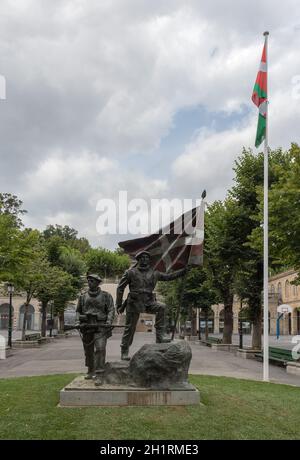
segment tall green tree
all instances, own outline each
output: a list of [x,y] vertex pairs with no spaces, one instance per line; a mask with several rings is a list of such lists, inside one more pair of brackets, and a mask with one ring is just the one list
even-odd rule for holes
[[66,246],[74,249],[79,251],[83,256],[91,247],[87,239],[83,237],[78,238],[78,231],[75,229],[67,225],[63,226],[55,224],[57,225],[48,225],[46,229],[43,232],[43,236],[47,241],[58,242],[59,246]]
[[53,299],[54,313],[58,316],[59,320],[59,331],[62,332],[64,331],[64,312],[69,302],[76,299],[78,295],[78,289],[74,287],[72,278],[69,274],[65,273],[64,277],[62,278],[63,284],[63,289],[57,290],[57,292]]
[[8,281],[12,281],[14,271],[25,264],[27,250],[23,240],[21,231],[22,223],[21,217],[26,211],[22,207],[22,201],[18,199],[18,197],[9,193],[0,193],[0,280]]
[[208,282],[207,275],[203,267],[195,267],[190,269],[184,277],[168,282],[160,282],[158,285],[158,290],[163,296],[167,306],[167,314],[170,322],[173,326],[176,325],[178,320],[184,321],[188,318],[192,321],[193,335],[196,335],[196,326],[194,321],[197,307],[207,311],[216,301],[216,292],[213,290]]
[[60,250],[60,253],[58,261],[58,266],[59,266],[72,277],[72,285],[77,291],[81,289],[83,285],[84,279],[83,281],[83,276],[86,271],[86,264],[81,254],[78,250],[68,247],[63,246]]
[[[261,348],[262,310],[263,268],[263,235],[262,230],[263,184],[264,172],[263,168],[264,156],[262,152],[255,156],[252,151],[244,149],[242,154],[235,163],[234,171],[235,173],[235,184],[228,194],[234,200],[237,212],[240,217],[238,225],[239,234],[242,241],[242,250],[238,259],[239,270],[236,277],[236,290],[241,298],[247,302],[253,325],[252,342],[252,348]],[[278,182],[281,170],[286,167],[288,160],[287,154],[279,150],[269,151],[269,187],[272,188],[276,182]]]
[[48,237],[44,240],[47,253],[48,259],[51,265],[58,267],[73,276],[73,284],[74,288],[78,290],[82,288],[83,284],[83,275],[86,271],[87,268],[84,255],[77,249],[76,249],[71,246],[64,240],[58,235],[54,235]]
[[20,236],[21,232],[16,224],[14,217],[8,214],[0,214],[0,280],[12,281],[11,280],[14,272],[22,262],[24,258],[24,254],[21,250],[19,243],[20,243]]
[[217,201],[210,205],[206,214],[205,225],[205,240],[204,245],[205,265],[211,287],[216,291],[219,301],[223,303],[224,307],[224,318],[223,343],[232,344],[233,320],[233,302],[235,290],[235,281],[236,275],[240,267],[240,259],[243,249],[243,242],[240,232],[240,227],[242,223],[242,217],[234,199],[228,198],[223,202]]
[[78,231],[71,227],[67,225],[63,226],[57,224],[55,225],[48,225],[46,229],[43,232],[43,236],[47,239],[51,238],[54,236],[58,236],[61,240],[68,241],[74,240],[77,238],[78,232]]
[[0,215],[7,215],[12,216],[13,219],[16,225],[16,226],[21,227],[22,223],[21,216],[27,212],[26,210],[22,209],[23,202],[15,195],[14,195],[10,193],[1,193],[0,191]]
[[[192,327],[192,335],[196,335],[197,328],[196,319],[196,310],[198,309],[204,312],[206,318],[208,318],[210,307],[217,302],[217,292],[212,288],[207,275],[207,271],[202,267],[196,267],[187,272],[184,288],[184,299],[186,303],[188,311],[188,316],[191,321]],[[207,340],[208,334],[208,329],[206,326],[205,334]],[[208,324],[206,320],[206,325]]]
[[85,258],[88,272],[94,272],[98,273],[103,277],[113,277],[122,274],[125,270],[129,268],[130,264],[130,258],[125,254],[121,254],[114,252],[102,248],[98,248],[89,250]]
[[184,296],[185,284],[185,276],[169,282],[159,282],[157,286],[157,290],[163,297],[165,303],[167,307],[166,315],[167,315],[166,321],[168,329],[172,330],[174,336],[176,327],[179,321],[184,322],[188,315],[188,307],[185,302]]
[[43,247],[41,235],[37,230],[25,229],[22,233],[22,243],[28,250],[26,260],[23,265],[18,268],[14,273],[13,281],[18,290],[25,292],[24,315],[22,329],[22,340],[25,340],[25,334],[27,325],[28,307],[32,298],[36,296],[37,291],[40,285],[44,280],[46,271],[49,265],[46,254],[45,248]]
[[46,329],[47,311],[50,301],[59,305],[58,311],[63,313],[66,302],[73,299],[77,294],[77,290],[73,288],[72,280],[72,276],[67,273],[60,268],[51,266],[48,262],[44,266],[43,277],[39,281],[36,290],[35,296],[41,303],[42,322],[41,323],[41,333],[42,337],[46,337]]
[[[291,267],[298,271],[298,278],[296,282],[300,284],[300,149],[299,145],[294,143],[286,154],[286,160],[283,167],[277,166],[278,180],[272,184],[269,193],[269,224],[270,254],[273,265],[277,270],[282,268]],[[262,207],[262,198],[261,200],[261,209]]]

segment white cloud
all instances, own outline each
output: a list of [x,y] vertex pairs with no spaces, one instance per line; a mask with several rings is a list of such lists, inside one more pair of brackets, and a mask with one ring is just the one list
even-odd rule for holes
[[186,148],[185,152],[176,159],[172,166],[173,176],[174,183],[187,193],[190,192],[194,196],[200,196],[203,189],[207,189],[207,199],[210,202],[216,199],[224,199],[226,191],[232,184],[233,173],[232,168],[234,161],[241,152],[243,146],[247,146],[251,137],[254,139],[255,125],[253,121],[246,126],[240,126],[220,132],[215,132],[207,130],[201,131],[195,139]]
[[[270,145],[274,147],[298,140],[299,109],[297,100],[292,99],[292,76],[299,74],[298,52],[300,43],[300,12],[297,0],[287,0],[283,9],[280,1],[264,1],[213,0],[209,2],[170,0],[153,1],[145,0],[53,0],[12,2],[3,0],[1,4],[0,28],[1,72],[7,80],[7,100],[0,103],[1,166],[0,177],[3,190],[19,193],[29,211],[27,221],[39,227],[60,218],[87,235],[94,235],[94,207],[98,197],[117,197],[118,190],[128,190],[131,197],[172,196],[189,198],[198,196],[203,183],[210,190],[209,197],[222,197],[232,180],[232,162],[243,146],[253,145],[257,113],[250,100],[251,93],[259,62],[263,39],[261,34],[266,28],[270,28]],[[195,134],[171,168],[170,182],[152,177],[147,155],[161,155],[159,145],[172,129],[175,114],[183,108],[201,106],[212,115],[210,124]],[[235,125],[218,132],[212,129],[213,121],[220,116],[235,115]],[[132,155],[144,155],[144,163],[134,170],[128,158]]]
[[99,215],[96,210],[97,201],[102,198],[111,198],[117,205],[119,198],[119,191],[128,191],[128,201],[139,196],[149,201],[152,197],[159,196],[167,190],[167,181],[156,179],[152,180],[134,170],[122,170],[122,166],[117,161],[99,157],[95,152],[79,152],[73,157],[64,157],[61,152],[55,152],[50,156],[35,170],[26,174],[23,180],[23,192],[22,197],[25,203],[31,203],[31,212],[24,219],[26,225],[43,229],[46,225],[58,223],[62,225],[69,225],[79,230],[80,236],[87,236],[94,245],[105,244],[114,247],[119,237],[109,237],[100,239],[96,231],[96,221]]

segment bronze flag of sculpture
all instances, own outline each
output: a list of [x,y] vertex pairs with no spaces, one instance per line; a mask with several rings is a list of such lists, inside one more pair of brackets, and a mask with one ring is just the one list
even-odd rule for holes
[[201,265],[203,261],[204,220],[204,208],[205,204],[203,200],[199,206],[185,213],[165,227],[161,229],[156,233],[145,237],[119,242],[119,246],[128,254],[133,257],[142,250],[149,252],[151,259],[151,265],[155,270],[168,273],[186,266]]

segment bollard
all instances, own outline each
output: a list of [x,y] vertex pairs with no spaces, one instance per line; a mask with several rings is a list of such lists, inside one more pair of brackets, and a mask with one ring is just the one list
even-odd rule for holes
[[5,337],[4,337],[0,335],[0,360],[5,359],[6,359],[6,341]]

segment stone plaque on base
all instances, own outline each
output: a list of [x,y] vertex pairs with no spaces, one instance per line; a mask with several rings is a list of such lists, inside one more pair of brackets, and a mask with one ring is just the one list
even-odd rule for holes
[[175,385],[165,390],[161,389],[152,389],[139,387],[123,384],[109,384],[105,383],[97,388],[92,380],[85,380],[83,376],[77,377],[60,392],[60,407],[67,407],[98,406],[146,406],[169,405],[198,405],[200,401],[200,393],[194,386],[188,383],[184,385]]

